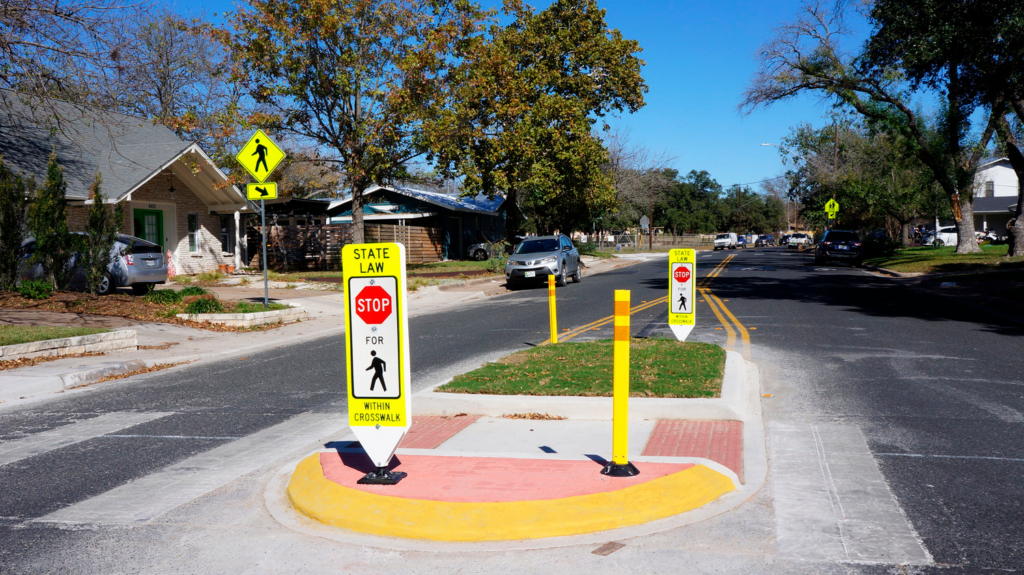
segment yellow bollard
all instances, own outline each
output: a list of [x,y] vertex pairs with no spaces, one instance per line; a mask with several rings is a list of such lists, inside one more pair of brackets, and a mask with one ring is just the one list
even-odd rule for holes
[[550,338],[550,342],[555,345],[558,341],[557,336],[557,324],[556,301],[556,292],[555,275],[548,275],[548,282],[549,308]]
[[630,341],[630,290],[616,290],[614,306],[614,330],[613,351],[614,355],[613,370],[613,428],[612,461],[603,468],[601,473],[609,476],[620,477],[634,476],[639,474],[639,470],[628,460],[628,421]]

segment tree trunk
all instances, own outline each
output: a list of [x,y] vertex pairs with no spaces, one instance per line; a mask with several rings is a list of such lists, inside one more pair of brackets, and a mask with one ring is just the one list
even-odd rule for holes
[[364,243],[363,193],[365,186],[360,182],[354,182],[352,188],[352,243],[357,244]]
[[1024,156],[1015,142],[1007,142],[1008,157],[1018,180],[1018,190],[1017,201],[1013,216],[1007,228],[1010,237],[1008,257],[1016,257],[1024,255],[1024,218],[1021,217],[1024,206]]
[[956,226],[958,234],[958,241],[956,251],[957,254],[981,252],[975,233],[975,229],[973,219],[973,210],[970,199],[964,194],[960,194],[960,208],[962,216],[960,221],[956,222]]
[[901,230],[900,232],[901,238],[901,242],[904,247],[910,247],[910,224],[907,222],[901,222],[900,225]]

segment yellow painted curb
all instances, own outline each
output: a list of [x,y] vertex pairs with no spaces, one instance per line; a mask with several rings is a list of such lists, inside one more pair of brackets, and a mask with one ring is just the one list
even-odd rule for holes
[[324,524],[375,535],[443,541],[485,541],[530,539],[583,534],[630,526],[665,518],[698,508],[735,489],[732,479],[707,467],[700,465],[638,485],[610,492],[546,500],[482,503],[432,501],[373,494],[342,486],[325,478],[319,461],[320,455],[315,453],[299,463],[288,484],[287,493],[292,505],[301,513]]

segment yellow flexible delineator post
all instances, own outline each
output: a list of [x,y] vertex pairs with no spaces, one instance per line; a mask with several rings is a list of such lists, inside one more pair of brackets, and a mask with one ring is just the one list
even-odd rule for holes
[[639,470],[628,461],[628,424],[630,333],[630,290],[616,290],[614,306],[613,381],[613,427],[612,460],[602,470],[602,474],[613,476],[633,476],[639,474]]
[[558,342],[556,302],[556,294],[555,275],[548,275],[548,287],[549,303],[550,343],[557,344]]

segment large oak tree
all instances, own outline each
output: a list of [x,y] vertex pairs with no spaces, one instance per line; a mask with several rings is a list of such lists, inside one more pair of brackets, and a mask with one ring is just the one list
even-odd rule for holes
[[462,42],[477,32],[482,14],[476,6],[464,0],[353,0],[347,1],[251,0],[251,7],[240,9],[230,17],[235,28],[230,43],[236,63],[235,76],[257,102],[268,105],[276,118],[264,126],[318,146],[324,153],[323,161],[336,164],[352,194],[353,242],[363,241],[362,193],[373,184],[390,182],[405,175],[407,164],[424,151],[422,121],[439,113],[446,101],[447,75]]

